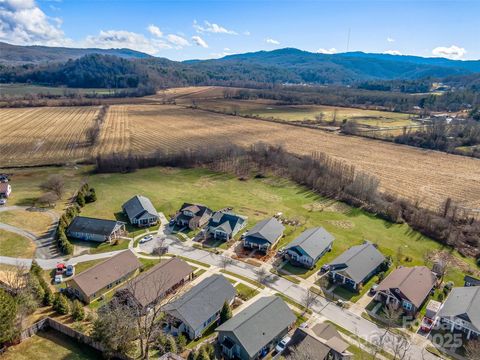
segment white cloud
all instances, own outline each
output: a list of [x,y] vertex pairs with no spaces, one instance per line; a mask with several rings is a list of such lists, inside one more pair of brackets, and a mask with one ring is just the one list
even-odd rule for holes
[[186,46],[188,46],[191,44],[186,39],[178,35],[173,34],[169,34],[168,36],[167,34],[167,40],[172,44],[178,49],[182,48]]
[[316,51],[316,52],[322,54],[334,54],[338,52],[339,51],[335,48],[326,49],[322,48],[321,48]]
[[275,45],[279,45],[280,43],[280,42],[276,40],[271,38],[267,38],[265,41],[266,43]]
[[248,36],[252,35],[251,34],[251,32],[249,31],[245,31],[244,30],[243,35]]
[[152,24],[147,27],[148,31],[153,35],[159,38],[161,38],[163,36],[163,32],[161,31],[159,27]]
[[402,55],[402,53],[398,50],[388,50],[384,52],[384,54],[395,55]]
[[195,44],[204,48],[208,48],[208,45],[205,40],[204,40],[199,36],[192,36],[192,40]]
[[464,48],[459,47],[455,45],[453,45],[449,47],[437,47],[432,50],[432,54],[438,57],[444,57],[457,60],[463,58],[464,56],[467,52]]
[[391,43],[395,42],[395,39],[390,37],[387,37],[387,42]]
[[0,40],[20,45],[27,44],[38,44],[54,46],[63,45],[68,45],[71,41],[66,39],[64,34],[60,27],[62,20],[49,17],[39,8],[34,0],[0,0]]
[[193,25],[193,26],[195,30],[199,33],[204,33],[204,32],[220,34],[224,34],[237,35],[237,32],[233,31],[234,30],[229,30],[222,26],[214,23],[210,23],[209,21],[204,21],[204,25],[200,25],[195,19]]
[[170,45],[159,39],[150,39],[141,34],[136,33],[123,30],[109,30],[107,31],[102,31],[97,35],[93,36],[89,36],[82,42],[78,45],[85,47],[112,48],[127,48],[151,54],[157,54],[162,49],[167,49],[172,47]]

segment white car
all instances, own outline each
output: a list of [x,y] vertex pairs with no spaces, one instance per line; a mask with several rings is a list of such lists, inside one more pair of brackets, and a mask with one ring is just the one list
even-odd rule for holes
[[61,275],[55,275],[55,276],[54,280],[55,284],[59,284],[62,283],[63,279],[63,276]]
[[143,237],[139,242],[141,244],[145,243],[149,241],[153,240],[153,235],[147,235]]
[[7,202],[7,200],[3,198],[0,198],[0,205],[5,205]]
[[278,343],[275,349],[278,354],[281,354],[286,348],[288,344],[291,340],[291,337],[287,336],[286,336]]

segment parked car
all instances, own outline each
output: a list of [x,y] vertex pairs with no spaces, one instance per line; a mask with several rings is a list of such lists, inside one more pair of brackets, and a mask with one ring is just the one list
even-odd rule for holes
[[0,198],[0,205],[6,205],[7,201],[6,199],[2,198]]
[[423,317],[420,327],[420,330],[427,333],[428,332],[433,328],[434,322],[433,320],[427,317]]
[[145,243],[149,241],[153,240],[153,235],[147,235],[143,237],[139,242],[141,244]]
[[67,265],[65,272],[65,275],[68,276],[73,276],[75,272],[75,270],[74,265]]
[[61,275],[55,275],[55,276],[54,280],[55,284],[59,284],[62,283],[63,279],[63,276]]
[[344,308],[346,306],[346,302],[343,300],[340,299],[336,300],[336,305],[342,308]]
[[175,219],[171,219],[169,222],[170,227],[171,226],[174,226],[176,222]]
[[371,295],[375,295],[376,293],[376,289],[378,288],[378,284],[375,284],[370,288],[369,293]]
[[64,272],[66,268],[66,265],[63,263],[58,263],[56,267],[56,270],[55,275],[63,275]]
[[304,329],[309,328],[309,324],[306,322],[304,322],[298,327]]
[[285,336],[277,345],[275,348],[276,352],[280,354],[286,349],[286,347],[290,341],[291,339],[291,337],[287,336]]
[[324,273],[329,271],[330,269],[330,265],[328,264],[326,264],[321,267],[321,272]]

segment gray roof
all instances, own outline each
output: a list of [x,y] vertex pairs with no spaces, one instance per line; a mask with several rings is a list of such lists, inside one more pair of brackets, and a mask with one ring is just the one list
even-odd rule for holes
[[219,332],[223,331],[232,332],[248,354],[252,357],[266,345],[296,321],[296,317],[292,311],[284,301],[279,296],[271,296],[261,298],[240,312],[215,330]]
[[272,217],[273,218],[266,219],[259,222],[250,230],[246,233],[245,237],[250,238],[248,237],[253,237],[259,239],[264,240],[270,243],[270,244],[274,244],[281,235],[282,235],[285,228],[278,220]]
[[340,270],[339,273],[343,273],[348,277],[357,283],[361,282],[374,270],[383,263],[386,259],[371,242],[365,242],[364,244],[351,247],[336,258],[329,264],[331,268]]
[[164,307],[165,311],[173,316],[177,317],[192,328],[196,329],[204,323],[213,315],[221,309],[226,301],[231,302],[234,298],[236,294],[236,290],[228,280],[223,275],[215,274],[205,279],[178,298]]
[[473,286],[469,287],[461,287],[453,288],[437,315],[443,317],[461,317],[465,320],[469,321],[479,332],[480,330],[480,286]]
[[153,216],[159,216],[155,208],[151,202],[148,198],[140,195],[136,195],[121,206],[127,214],[130,220],[142,216],[145,212]]
[[311,228],[304,231],[300,235],[287,245],[286,249],[290,249],[294,247],[298,247],[302,249],[307,255],[314,259],[315,259],[325,251],[332,243],[335,239],[333,235],[328,232],[322,227],[317,227],[315,228]]
[[68,233],[73,232],[77,232],[93,234],[106,236],[110,236],[115,230],[117,226],[123,224],[123,223],[117,221],[100,219],[80,216],[76,216],[73,220],[69,226],[67,230]]
[[224,212],[218,211],[210,218],[208,226],[214,229],[218,229],[223,231],[228,234],[233,233],[237,227],[242,225],[247,221],[244,217],[228,212]]

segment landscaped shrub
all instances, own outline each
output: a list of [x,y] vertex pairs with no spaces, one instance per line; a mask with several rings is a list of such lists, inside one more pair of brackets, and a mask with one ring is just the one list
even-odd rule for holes
[[78,300],[74,300],[72,304],[72,311],[71,309],[72,316],[75,321],[80,321],[84,319],[85,317],[85,312],[83,306],[83,304]]

